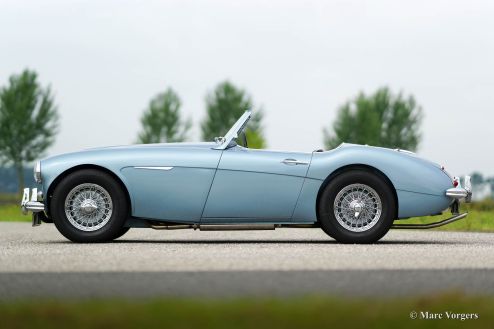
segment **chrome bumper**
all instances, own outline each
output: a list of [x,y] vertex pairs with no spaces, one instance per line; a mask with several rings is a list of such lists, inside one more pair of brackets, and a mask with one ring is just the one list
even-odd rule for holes
[[21,203],[21,209],[23,214],[27,214],[30,211],[34,213],[42,212],[45,211],[45,207],[43,203],[39,201],[42,201],[42,192],[35,188],[31,189],[27,188],[24,189],[23,197]]
[[458,186],[453,188],[447,189],[445,193],[446,195],[447,196],[456,200],[464,199],[467,203],[471,202],[472,194],[472,190],[470,176],[465,176],[465,180],[464,185],[466,186],[462,187],[461,185],[458,178],[454,178],[458,180]]
[[466,217],[469,213],[464,213],[462,214],[455,214],[451,217],[438,222],[436,222],[425,224],[393,224],[390,228],[397,229],[429,229],[438,227],[443,226],[462,219]]
[[449,218],[436,222],[424,224],[393,224],[390,228],[397,229],[427,229],[434,228],[449,224],[456,221],[460,220],[466,217],[469,213],[459,213],[460,207],[459,203],[462,198],[467,202],[471,202],[472,192],[470,176],[465,176],[465,181],[464,183],[465,187],[461,186],[459,178],[455,176],[454,181],[458,182],[457,186],[446,190],[445,195],[453,199],[453,201],[450,206],[450,209],[453,216]]

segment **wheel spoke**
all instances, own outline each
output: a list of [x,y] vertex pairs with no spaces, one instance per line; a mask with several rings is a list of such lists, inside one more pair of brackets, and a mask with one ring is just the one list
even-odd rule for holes
[[371,229],[377,222],[380,218],[382,209],[382,205],[380,197],[374,189],[364,184],[352,184],[343,188],[337,195],[334,201],[334,214],[337,220],[342,226],[351,231],[358,232],[362,232]]
[[96,184],[88,183],[84,183],[73,188],[68,194],[65,201],[65,211],[68,221],[75,227],[83,231],[95,231],[106,225],[111,217],[113,209],[113,205],[112,200],[108,192],[102,187]]

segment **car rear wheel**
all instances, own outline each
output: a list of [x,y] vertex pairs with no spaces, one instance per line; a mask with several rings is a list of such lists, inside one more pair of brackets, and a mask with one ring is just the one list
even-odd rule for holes
[[126,233],[128,229],[123,226],[128,215],[128,206],[125,194],[120,185],[109,174],[93,169],[87,169],[71,173],[60,182],[54,191],[50,206],[50,210],[57,229],[68,239],[75,242],[107,242],[119,237]]
[[120,231],[113,239],[117,239],[121,237],[127,233],[130,229],[130,227],[123,227]]
[[373,243],[382,238],[389,230],[396,216],[396,205],[393,190],[382,176],[370,170],[354,169],[345,172],[333,178],[322,192],[319,203],[318,212],[318,218],[322,228],[325,232],[339,242],[346,243]]

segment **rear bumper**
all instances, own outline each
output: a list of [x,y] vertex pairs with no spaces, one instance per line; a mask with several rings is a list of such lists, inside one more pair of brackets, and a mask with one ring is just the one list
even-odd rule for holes
[[453,179],[458,180],[458,184],[456,187],[452,188],[446,190],[445,195],[455,200],[459,200],[464,199],[464,201],[468,203],[471,202],[472,195],[472,191],[470,179],[470,176],[465,176],[464,183],[465,186],[463,188],[461,185],[458,178]]
[[42,192],[35,188],[30,189],[25,187],[24,191],[23,196],[21,203],[21,209],[23,214],[30,212],[36,213],[45,211],[45,205],[41,202],[43,199]]
[[450,207],[452,215],[452,217],[436,222],[424,224],[393,224],[391,228],[398,229],[427,229],[434,228],[449,224],[456,221],[460,220],[466,217],[468,213],[459,213],[460,207],[459,203],[462,199],[466,202],[471,202],[472,192],[470,180],[470,176],[465,176],[464,183],[465,187],[461,186],[459,178],[456,177],[452,179],[457,182],[457,186],[446,190],[445,193],[446,196],[452,199]]

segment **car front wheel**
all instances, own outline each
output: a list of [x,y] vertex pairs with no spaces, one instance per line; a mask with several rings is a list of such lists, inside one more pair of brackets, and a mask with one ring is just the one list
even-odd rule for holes
[[356,169],[347,171],[333,178],[322,192],[318,210],[318,216],[322,229],[329,235],[339,242],[346,243],[373,243],[382,238],[390,229],[396,216],[396,204],[393,191],[382,176],[370,170]]
[[109,174],[93,169],[87,169],[71,173],[61,181],[55,189],[50,204],[50,210],[57,229],[68,239],[75,242],[105,242],[110,241],[122,235],[125,231],[124,224],[128,214],[127,199],[120,185]]

